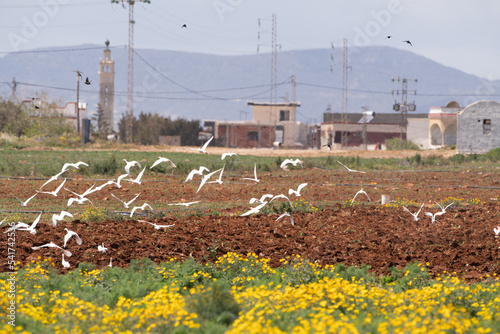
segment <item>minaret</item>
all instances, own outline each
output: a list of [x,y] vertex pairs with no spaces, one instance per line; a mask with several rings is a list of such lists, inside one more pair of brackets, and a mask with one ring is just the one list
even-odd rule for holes
[[105,41],[106,48],[104,51],[104,59],[99,60],[99,102],[100,106],[103,111],[104,119],[108,126],[109,127],[106,131],[108,134],[112,132],[113,128],[114,93],[114,61],[110,57],[109,40]]

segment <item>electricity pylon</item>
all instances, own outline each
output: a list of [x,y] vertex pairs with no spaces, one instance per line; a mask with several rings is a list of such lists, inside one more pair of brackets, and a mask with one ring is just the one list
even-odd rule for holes
[[132,142],[133,128],[133,58],[134,50],[133,52],[134,36],[134,5],[136,1],[141,2],[148,3],[152,2],[149,0],[111,0],[111,3],[116,3],[123,2],[121,4],[128,3],[129,7],[129,24],[128,55],[128,75],[127,98],[126,127],[126,131],[125,140],[128,143]]

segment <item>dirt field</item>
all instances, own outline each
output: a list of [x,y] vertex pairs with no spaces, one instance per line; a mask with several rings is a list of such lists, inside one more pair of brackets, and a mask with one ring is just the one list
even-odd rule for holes
[[[447,148],[443,149],[414,151],[415,150],[398,150],[394,151],[380,150],[328,150],[325,146],[321,149],[248,149],[236,148],[210,147],[206,150],[211,154],[221,154],[230,151],[242,155],[268,156],[295,157],[307,157],[336,156],[358,156],[364,158],[407,158],[419,154],[423,157],[427,157],[433,155],[447,157],[452,156],[456,154],[456,150],[452,150]],[[178,146],[172,146],[152,145],[148,146],[130,145],[123,145],[118,148],[120,150],[170,152],[174,152],[193,153],[192,147]],[[108,148],[98,145],[90,145],[85,150],[99,150]]]
[[[369,265],[376,274],[387,274],[390,266],[402,267],[413,261],[428,263],[431,273],[455,272],[471,282],[487,275],[500,274],[500,238],[496,238],[493,229],[500,225],[500,170],[486,173],[480,170],[456,171],[373,171],[365,173],[350,173],[340,166],[331,170],[315,168],[295,168],[285,171],[258,173],[261,180],[257,183],[241,178],[254,176],[225,174],[222,184],[207,184],[198,192],[199,178],[192,182],[166,175],[160,181],[150,182],[146,179],[139,185],[126,182],[120,190],[112,185],[88,196],[97,207],[118,210],[121,204],[110,195],[129,200],[140,192],[140,198],[133,204],[152,203],[154,212],[162,211],[165,217],[158,219],[136,215],[121,222],[114,221],[94,222],[84,221],[78,213],[84,211],[91,204],[65,206],[72,194],[62,190],[58,197],[41,193],[24,209],[36,212],[44,209],[48,201],[58,209],[75,213],[75,219],[61,222],[54,228],[51,223],[52,213],[44,213],[34,235],[24,231],[15,231],[15,258],[23,265],[38,258],[52,257],[63,274],[68,270],[61,266],[61,250],[54,248],[43,248],[36,251],[30,248],[52,242],[62,246],[66,228],[78,233],[83,241],[80,246],[71,238],[66,247],[73,255],[68,260],[73,270],[80,262],[91,262],[103,267],[109,264],[111,257],[114,266],[127,266],[131,259],[147,257],[159,263],[173,257],[184,259],[191,256],[202,261],[209,261],[229,251],[245,254],[252,252],[271,259],[272,265],[279,265],[279,260],[295,253],[322,264]],[[294,226],[288,216],[277,221],[279,214],[255,214],[248,216],[239,216],[255,205],[248,204],[250,199],[265,194],[287,194],[290,188],[296,189],[300,183],[309,183],[302,191],[303,206],[319,207],[318,212],[293,212]],[[46,181],[0,179],[0,199],[13,209],[23,209],[9,194],[14,193],[25,200]],[[76,179],[66,183],[66,187],[80,194],[95,182]],[[435,202],[445,203],[456,202],[433,222],[424,212],[436,213],[440,211]],[[0,233],[0,254],[7,254],[7,233]],[[411,212],[417,212],[421,204],[425,204],[416,220],[401,207],[405,204]],[[300,156],[307,160],[306,151],[287,151],[286,156]],[[378,203],[384,194],[396,202],[385,205]],[[173,203],[201,201],[188,207],[168,205]],[[361,188],[369,195],[360,194],[352,206],[347,205]],[[157,229],[145,221],[173,227]],[[108,249],[107,253],[100,253],[96,248],[103,243]],[[279,150],[270,150],[262,154],[282,154]],[[2,261],[0,271],[7,271],[6,261]],[[321,151],[310,154],[336,154],[336,152]],[[289,194],[291,201],[298,202],[298,197]],[[396,152],[412,156],[416,152]],[[285,199],[276,199],[274,203],[282,203]]]

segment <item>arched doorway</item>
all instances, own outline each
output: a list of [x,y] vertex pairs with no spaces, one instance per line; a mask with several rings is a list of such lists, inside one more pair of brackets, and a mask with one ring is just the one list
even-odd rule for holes
[[434,123],[431,127],[430,131],[431,139],[431,145],[443,145],[442,140],[442,133],[440,128],[439,125],[435,124]]

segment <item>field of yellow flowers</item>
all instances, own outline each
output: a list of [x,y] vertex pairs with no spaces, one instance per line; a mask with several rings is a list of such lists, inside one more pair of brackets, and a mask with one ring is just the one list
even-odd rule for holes
[[281,268],[270,268],[268,260],[251,253],[246,256],[229,253],[212,263],[202,264],[192,260],[182,262],[172,259],[159,266],[147,260],[135,261],[127,268],[96,269],[89,265],[83,265],[65,275],[57,274],[50,259],[34,261],[17,272],[14,284],[7,273],[1,275],[0,306],[3,314],[0,319],[0,333],[328,333],[500,333],[500,283],[496,277],[490,277],[477,284],[466,284],[451,274],[445,273],[432,280],[424,264],[413,263],[389,276],[377,277],[367,273],[367,268],[345,267],[341,265],[321,267],[296,255],[283,259]]

